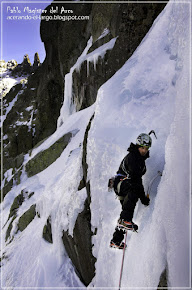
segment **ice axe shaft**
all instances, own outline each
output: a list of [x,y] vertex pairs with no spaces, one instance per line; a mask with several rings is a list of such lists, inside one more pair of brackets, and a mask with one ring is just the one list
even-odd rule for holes
[[158,176],[162,176],[162,172],[160,171],[157,172],[157,173],[151,181],[148,187],[147,193],[147,197],[149,198],[152,185],[155,180]]
[[123,271],[124,260],[125,254],[126,245],[127,237],[127,232],[126,230],[125,239],[123,253],[122,261],[120,274],[119,285],[119,289],[118,290],[122,289],[121,288],[121,283]]

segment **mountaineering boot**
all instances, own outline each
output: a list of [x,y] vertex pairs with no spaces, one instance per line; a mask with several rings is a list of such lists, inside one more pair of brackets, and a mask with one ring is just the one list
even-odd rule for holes
[[122,219],[119,219],[118,221],[118,225],[117,225],[119,229],[129,230],[136,231],[138,230],[138,226],[134,223],[131,221],[126,221]]
[[126,249],[127,245],[123,242],[115,242],[112,240],[111,239],[110,246],[111,248],[122,249],[124,249],[124,246]]

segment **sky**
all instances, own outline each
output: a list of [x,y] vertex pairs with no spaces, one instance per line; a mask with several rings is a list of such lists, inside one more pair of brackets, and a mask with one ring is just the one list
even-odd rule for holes
[[[28,54],[31,62],[33,65],[34,55],[37,51],[42,63],[45,57],[45,52],[44,45],[40,37],[40,21],[39,16],[41,15],[40,10],[45,9],[52,1],[33,1],[14,1],[9,1],[1,1],[1,51],[1,59],[7,61],[14,59],[19,63],[21,63],[25,54]],[[25,18],[29,18],[30,16],[34,16],[38,19],[21,19],[13,19],[13,15],[15,17],[25,16]]]

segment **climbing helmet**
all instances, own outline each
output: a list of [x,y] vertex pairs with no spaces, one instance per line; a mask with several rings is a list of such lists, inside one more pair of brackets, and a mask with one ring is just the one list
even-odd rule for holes
[[142,133],[137,137],[136,142],[136,144],[140,146],[142,146],[151,147],[152,143],[152,139],[151,138],[148,134]]

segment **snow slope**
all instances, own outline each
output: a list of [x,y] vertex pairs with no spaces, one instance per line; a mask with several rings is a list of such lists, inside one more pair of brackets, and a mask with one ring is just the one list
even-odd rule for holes
[[[1,285],[5,287],[35,287],[39,289],[46,286],[52,289],[70,287],[74,289],[84,288],[77,276],[63,246],[61,239],[63,228],[73,235],[73,229],[77,215],[82,211],[86,195],[85,188],[78,192],[78,186],[82,176],[82,144],[86,127],[91,117],[96,112],[89,133],[87,158],[91,192],[91,220],[93,232],[97,227],[97,234],[93,236],[93,252],[96,258],[96,275],[88,289],[102,287],[99,289],[118,287],[122,253],[108,248],[121,209],[119,201],[115,198],[115,194],[107,192],[108,178],[115,174],[121,160],[125,155],[130,142],[134,142],[139,133],[155,130],[158,140],[154,139],[147,165],[148,170],[143,180],[146,191],[150,182],[159,169],[163,172],[162,178],[157,178],[152,187],[150,196],[151,202],[147,208],[138,202],[133,220],[139,225],[139,233],[128,233],[128,246],[125,258],[122,286],[127,289],[157,288],[162,271],[168,266],[169,272],[169,287],[178,288],[190,286],[190,242],[189,238],[190,226],[190,163],[191,159],[190,136],[191,93],[190,89],[191,79],[190,73],[191,61],[190,56],[191,34],[190,27],[191,23],[190,4],[170,2],[162,12],[141,44],[124,66],[99,90],[96,103],[91,107],[76,113],[73,109],[70,93],[60,115],[57,131],[29,155],[25,155],[25,163],[42,150],[46,149],[67,132],[75,130],[79,130],[59,158],[50,167],[29,179],[24,172],[21,178],[21,184],[13,188],[6,196],[1,206],[1,243],[2,253],[10,259],[2,259],[1,276]],[[22,189],[35,194],[25,201],[19,209],[18,216],[14,221],[11,236],[15,239],[10,243],[5,243],[5,236],[9,223],[6,224],[11,204]],[[36,204],[41,218],[36,217],[23,232],[16,233],[18,219],[32,204]],[[53,241],[52,246],[42,239],[43,227],[51,214]],[[81,57],[90,60],[86,49]],[[93,54],[90,58],[95,61]]]
[[[27,82],[27,77],[25,76],[17,77],[13,77],[11,72],[8,68],[7,70],[7,64],[9,63],[5,63],[5,68],[0,67],[0,76],[1,74],[0,83],[0,98],[3,98],[10,91],[12,87],[19,83],[22,83],[23,87]],[[8,105],[7,103],[6,112],[3,116],[0,116],[0,126],[2,126],[3,122],[5,119],[7,115],[14,105],[17,100],[19,93]],[[2,108],[3,106],[3,101],[2,103]],[[14,62],[14,60],[11,61]]]
[[[68,229],[71,235],[78,213],[82,211],[86,195],[84,190],[78,191],[78,186],[82,176],[81,161],[82,163],[82,144],[86,127],[94,111],[94,105],[86,110],[77,113],[71,116],[55,133],[36,149],[33,151],[31,156],[25,155],[25,163],[39,152],[46,149],[67,132],[76,130],[77,134],[73,137],[71,141],[59,158],[50,166],[46,170],[28,179],[25,172],[21,177],[21,184],[15,187],[7,194],[1,207],[2,215],[2,225],[5,225],[4,230],[1,236],[2,250],[6,252],[5,256],[9,256],[9,260],[2,260],[2,285],[8,287],[12,286],[17,287],[52,287],[56,287],[75,286],[73,287],[83,286],[76,274],[62,244],[62,231]],[[9,223],[6,223],[9,213],[10,207],[15,197],[20,194],[21,190],[35,193],[31,198],[26,200],[19,209],[18,216],[14,221],[10,239],[15,236],[13,242],[6,245],[5,240],[5,236]],[[37,204],[37,210],[41,218],[36,217],[32,223],[28,226],[24,232],[20,232],[15,235],[17,228],[17,224],[20,216],[28,210],[33,204]],[[42,239],[43,228],[49,215],[51,216],[53,240],[53,245],[50,245]],[[18,268],[18,261],[20,261]]]
[[150,197],[152,202],[147,209],[139,202],[135,213],[134,220],[139,226],[139,234],[129,234],[128,247],[126,253],[122,283],[122,287],[152,287],[156,288],[161,274],[167,265],[169,270],[169,286],[176,287],[189,287],[190,264],[189,258],[190,252],[189,229],[190,183],[190,163],[191,159],[190,132],[191,97],[190,92],[190,26],[189,4],[169,3],[154,24],[147,36],[131,58],[99,91],[96,104],[95,115],[89,134],[88,152],[89,168],[89,177],[91,182],[92,202],[91,206],[92,218],[92,227],[98,229],[97,234],[93,239],[94,247],[94,253],[97,258],[96,269],[96,274],[93,285],[103,287],[114,287],[118,285],[122,255],[109,248],[109,242],[112,236],[120,211],[120,206],[113,193],[107,193],[107,179],[114,174],[126,152],[129,143],[136,140],[137,135],[142,132],[148,133],[151,129],[155,130],[158,140],[154,139],[150,154],[151,158],[146,161],[148,170],[144,178],[144,184],[146,191],[150,180],[155,176],[158,170],[163,171],[163,176],[152,188]]

